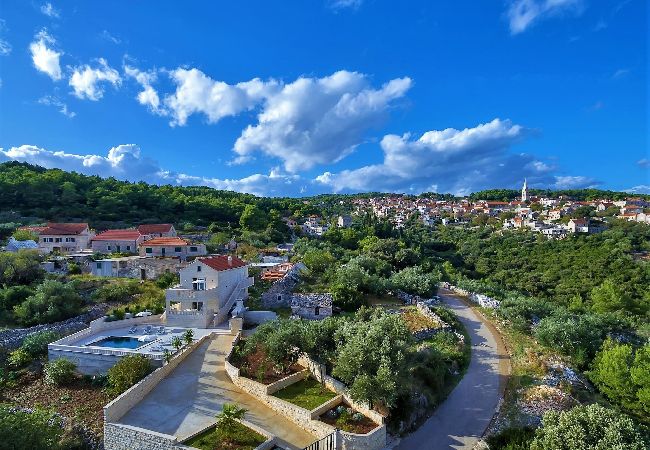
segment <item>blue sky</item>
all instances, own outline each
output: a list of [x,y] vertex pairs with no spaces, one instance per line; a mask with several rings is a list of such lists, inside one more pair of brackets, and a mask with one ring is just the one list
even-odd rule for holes
[[159,183],[199,184],[265,195],[306,195],[327,192],[388,191],[414,193],[425,191],[464,193],[487,188],[519,187],[526,177],[532,187],[595,187],[650,193],[650,157],[648,147],[648,12],[645,0],[596,1],[592,0],[433,1],[328,0],[197,2],[147,1],[76,2],[4,0],[0,8],[0,161],[12,159],[92,174]]

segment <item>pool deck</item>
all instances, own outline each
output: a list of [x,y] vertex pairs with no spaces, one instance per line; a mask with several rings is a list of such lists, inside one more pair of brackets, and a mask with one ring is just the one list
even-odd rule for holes
[[[225,333],[229,330],[219,328],[215,329],[168,327],[161,322],[154,322],[152,323],[137,325],[134,333],[130,332],[132,326],[127,326],[120,328],[102,330],[69,343],[67,345],[74,347],[103,350],[116,350],[156,356],[162,355],[165,349],[173,352],[174,348],[171,344],[173,338],[178,336],[182,340],[185,332],[189,329],[193,330],[193,339],[197,340],[216,331]],[[144,345],[136,349],[125,348],[121,347],[99,346],[94,346],[91,344],[108,337],[125,337],[149,340]],[[158,334],[159,327],[164,327],[164,334]],[[149,325],[153,331],[150,333],[144,333]]]

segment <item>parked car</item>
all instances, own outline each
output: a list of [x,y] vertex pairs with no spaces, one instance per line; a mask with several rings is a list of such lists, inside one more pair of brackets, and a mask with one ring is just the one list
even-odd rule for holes
[[143,311],[142,311],[136,314],[135,317],[144,317],[151,316],[153,313],[151,311],[147,310]]

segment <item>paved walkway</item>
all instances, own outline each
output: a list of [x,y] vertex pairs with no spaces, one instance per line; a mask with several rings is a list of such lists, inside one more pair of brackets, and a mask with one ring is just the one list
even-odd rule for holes
[[183,439],[208,424],[214,422],[215,415],[220,412],[224,403],[236,403],[248,410],[245,419],[276,435],[288,448],[304,448],[315,440],[314,436],[306,432],[239,389],[231,382],[224,369],[225,354],[230,349],[233,337],[228,335],[220,335],[205,342],[190,355],[167,377],[160,383],[137,405],[118,421],[122,423],[176,436]]
[[420,428],[402,440],[395,448],[401,450],[426,450],[471,449],[483,434],[494,415],[509,371],[508,357],[498,334],[489,323],[485,322],[463,301],[457,296],[448,291],[441,289],[439,293],[444,302],[452,309],[466,327],[471,339],[471,362],[466,374],[446,400]]

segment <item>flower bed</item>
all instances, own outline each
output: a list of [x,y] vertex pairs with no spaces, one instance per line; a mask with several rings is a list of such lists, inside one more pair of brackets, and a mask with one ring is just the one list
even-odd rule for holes
[[318,419],[322,421],[346,432],[357,434],[366,434],[378,427],[378,425],[360,412],[358,412],[351,408],[344,405],[339,405],[322,414]]
[[263,348],[258,346],[255,351],[247,355],[242,355],[241,350],[243,347],[243,341],[239,341],[230,361],[233,365],[240,369],[240,375],[267,385],[275,382],[295,373],[302,371],[305,368],[298,364],[284,365],[283,370],[278,370],[278,367],[270,361]]
[[310,411],[337,396],[338,395],[326,388],[312,376],[305,379],[292,384],[274,393],[274,396],[306,409]]
[[216,449],[225,450],[252,450],[266,441],[265,437],[241,423],[236,422],[225,432],[215,426],[210,428],[202,433],[187,440],[184,444],[202,450],[212,450]]

